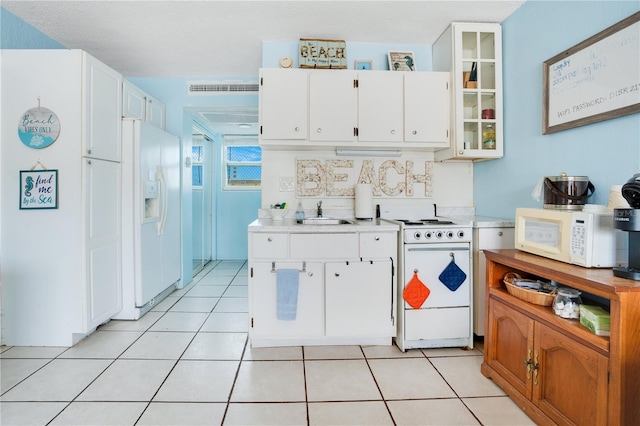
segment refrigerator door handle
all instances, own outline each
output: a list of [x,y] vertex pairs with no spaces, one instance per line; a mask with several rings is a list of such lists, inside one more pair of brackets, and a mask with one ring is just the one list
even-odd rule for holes
[[161,190],[161,207],[162,211],[160,219],[158,223],[158,234],[159,236],[163,235],[166,222],[167,213],[168,207],[168,190],[166,182],[164,176],[162,167],[158,165],[157,172],[157,177],[159,181]]

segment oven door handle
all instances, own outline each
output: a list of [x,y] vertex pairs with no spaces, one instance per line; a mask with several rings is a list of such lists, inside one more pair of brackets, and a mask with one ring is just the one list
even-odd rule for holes
[[471,250],[467,247],[468,248],[462,247],[458,248],[446,247],[433,247],[429,246],[431,247],[410,247],[406,250],[410,252],[415,251],[446,251],[450,252],[457,251],[463,251],[468,252]]

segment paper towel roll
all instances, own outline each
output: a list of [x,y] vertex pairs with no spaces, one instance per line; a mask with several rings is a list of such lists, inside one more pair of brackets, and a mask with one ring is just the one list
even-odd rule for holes
[[374,217],[373,198],[373,184],[357,184],[355,188],[355,218],[360,219],[371,219]]

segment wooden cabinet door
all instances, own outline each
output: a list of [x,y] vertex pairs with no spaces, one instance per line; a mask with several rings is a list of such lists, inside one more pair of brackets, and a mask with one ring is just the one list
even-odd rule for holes
[[531,386],[532,370],[525,362],[533,360],[534,328],[534,321],[522,314],[491,298],[489,305],[489,318],[487,334],[489,344],[485,349],[487,353],[487,363],[519,392],[530,400],[532,392]]
[[538,366],[533,375],[533,402],[557,424],[578,425],[607,425],[608,389],[608,358],[601,354],[573,340],[569,337],[537,322],[535,329],[536,342],[534,350],[534,364]]
[[403,72],[387,72],[367,71],[358,74],[358,141],[363,142],[402,142],[404,122],[403,117]]
[[342,336],[391,336],[395,334],[392,318],[392,291],[393,293],[391,260],[380,261],[356,261],[330,262],[325,265],[326,333],[327,337]]
[[428,143],[438,147],[449,147],[450,106],[449,72],[407,72],[404,76],[404,142],[419,143]]
[[[295,320],[278,320],[277,315],[278,310],[277,295],[277,273],[273,271],[271,262],[256,262],[252,266],[250,305],[250,312],[251,324],[250,333],[251,337],[265,338],[290,337],[319,337],[323,335],[324,329],[324,304],[323,263],[306,263],[306,270],[300,272],[298,287],[297,310]],[[278,262],[277,269],[288,268],[301,269],[301,262]]]
[[308,72],[304,70],[290,69],[286,70],[274,69],[261,69],[260,74],[260,91],[259,95],[260,107],[260,136],[262,140],[278,139],[283,140],[303,140],[308,138]]
[[351,142],[355,140],[354,130],[357,126],[356,113],[356,89],[354,83],[357,73],[349,71],[335,71],[327,70],[312,72],[309,77],[309,140],[314,141],[347,142]]

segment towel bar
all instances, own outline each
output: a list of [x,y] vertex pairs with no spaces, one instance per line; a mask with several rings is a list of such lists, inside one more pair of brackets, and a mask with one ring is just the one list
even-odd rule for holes
[[[300,273],[302,273],[306,272],[306,261],[303,261],[302,264],[302,269],[299,270]],[[276,262],[272,262],[272,266],[271,273],[275,273],[276,272],[276,268],[275,266]]]

